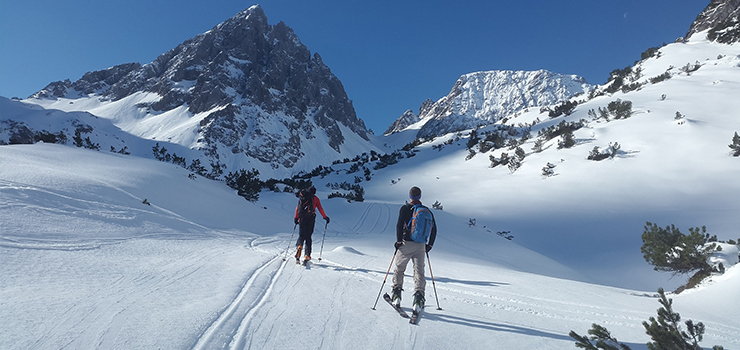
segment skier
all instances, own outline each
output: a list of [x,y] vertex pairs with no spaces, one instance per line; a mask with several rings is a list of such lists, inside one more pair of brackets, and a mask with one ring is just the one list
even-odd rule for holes
[[312,248],[312,235],[314,230],[317,207],[327,224],[330,222],[330,218],[326,215],[318,197],[315,196],[316,188],[312,186],[307,190],[303,190],[299,192],[299,202],[295,212],[294,223],[299,226],[299,236],[296,243],[297,251],[295,255],[296,261],[299,262],[302,251],[305,245],[305,253],[304,262],[310,261]]
[[404,275],[408,263],[412,259],[414,267],[414,281],[415,285],[413,306],[415,311],[423,309],[425,300],[425,287],[426,283],[424,269],[425,254],[431,250],[436,238],[437,229],[435,220],[430,210],[421,204],[421,189],[415,186],[408,191],[411,202],[401,207],[396,228],[396,241],[394,245],[397,251],[398,257],[393,277],[393,288],[392,303],[396,306],[400,306]]

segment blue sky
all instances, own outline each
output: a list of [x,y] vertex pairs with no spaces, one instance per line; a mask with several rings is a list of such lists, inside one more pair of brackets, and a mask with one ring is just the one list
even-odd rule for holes
[[[416,112],[425,98],[436,100],[448,93],[459,76],[466,73],[488,70],[532,70],[545,69],[560,73],[581,75],[591,84],[604,83],[612,69],[630,66],[648,48],[668,43],[685,34],[693,20],[710,1],[706,0],[594,0],[440,1],[266,0],[260,2],[271,25],[282,21],[292,28],[311,52],[318,52],[332,72],[342,81],[359,117],[379,135],[408,108]],[[224,0],[213,1],[89,0],[0,0],[0,96],[25,98],[53,81],[80,78],[84,73],[128,62],[148,63],[185,40],[208,30],[256,2]]]

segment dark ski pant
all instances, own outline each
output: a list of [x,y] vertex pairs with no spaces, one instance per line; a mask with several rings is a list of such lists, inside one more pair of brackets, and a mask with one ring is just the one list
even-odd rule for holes
[[299,235],[295,246],[303,246],[304,254],[311,257],[312,247],[312,235],[314,230],[315,222],[315,216],[303,219],[299,223]]
[[424,293],[426,282],[424,274],[425,263],[426,245],[422,243],[410,241],[405,241],[405,243],[398,249],[396,263],[396,268],[393,277],[393,289],[402,289],[404,276],[405,271],[409,262],[413,260],[413,275],[415,287],[415,292],[420,292]]

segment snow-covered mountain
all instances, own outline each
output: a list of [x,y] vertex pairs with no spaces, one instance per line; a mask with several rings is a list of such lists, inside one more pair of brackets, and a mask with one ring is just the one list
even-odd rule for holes
[[175,143],[186,148],[201,151],[205,163],[215,163],[228,170],[256,168],[265,174],[288,175],[295,168],[303,169],[374,149],[363,121],[359,119],[341,83],[316,53],[312,55],[289,27],[282,22],[270,26],[261,6],[255,5],[200,35],[186,41],[147,64],[129,63],[86,74],[75,82],[66,81],[54,82],[24,101],[63,111],[85,111],[109,120],[124,131],[141,138]]
[[385,133],[389,134],[407,129],[419,129],[416,137],[425,138],[439,136],[452,132],[461,131],[495,123],[502,118],[510,117],[529,108],[541,106],[545,107],[566,100],[575,95],[588,92],[590,86],[583,78],[573,75],[565,75],[543,70],[537,71],[492,71],[478,72],[462,75],[457,81],[448,95],[433,103],[428,100],[423,103],[419,110],[418,118],[411,118],[406,111]]

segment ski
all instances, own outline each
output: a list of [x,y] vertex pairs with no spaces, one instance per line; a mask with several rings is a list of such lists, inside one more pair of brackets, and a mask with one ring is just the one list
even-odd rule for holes
[[419,309],[418,311],[414,309],[412,312],[412,316],[410,318],[409,323],[412,324],[417,325],[418,323],[423,309]]
[[383,296],[383,299],[397,311],[401,317],[406,318],[410,318],[410,316],[399,306],[397,306],[392,303],[392,299],[390,295],[386,292]]

